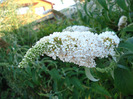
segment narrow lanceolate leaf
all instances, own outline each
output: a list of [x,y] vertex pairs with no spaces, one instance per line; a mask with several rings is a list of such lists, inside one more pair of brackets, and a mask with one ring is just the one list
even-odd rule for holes
[[49,97],[50,95],[49,94],[39,93],[37,93],[41,96]]
[[62,78],[61,77],[57,69],[52,69],[49,73],[54,80],[58,80]]
[[38,85],[39,83],[38,77],[35,69],[32,71],[32,81],[36,84]]
[[108,10],[108,6],[107,5],[106,0],[98,0],[98,1],[103,8],[107,10]]
[[75,77],[72,77],[71,79],[71,83],[75,86],[81,90],[83,90],[83,88],[81,83],[79,79]]
[[25,68],[26,72],[30,75],[32,75],[31,68],[32,67],[27,66],[27,68]]
[[99,94],[109,96],[111,97],[110,93],[102,86],[98,85],[100,84],[94,83],[93,82],[92,86],[91,86],[93,91]]
[[120,7],[121,8],[124,10],[128,11],[129,10],[127,5],[126,4],[125,0],[116,0],[116,2]]
[[95,78],[94,78],[91,73],[90,70],[90,68],[85,67],[85,73],[88,79],[92,80],[90,81],[95,81],[95,82],[100,80]]
[[121,68],[117,68],[116,70],[115,68],[114,75],[114,79],[116,88],[117,88],[122,92],[125,94],[129,95],[133,95],[133,72],[130,71],[126,69]]
[[133,0],[128,0],[130,1],[129,6],[132,13],[133,11]]
[[87,7],[87,3],[85,3],[83,9],[84,7],[84,10],[87,16],[90,17],[89,13],[88,15]]
[[129,70],[128,67],[124,66],[125,65],[118,64],[117,66],[120,68],[124,69]]

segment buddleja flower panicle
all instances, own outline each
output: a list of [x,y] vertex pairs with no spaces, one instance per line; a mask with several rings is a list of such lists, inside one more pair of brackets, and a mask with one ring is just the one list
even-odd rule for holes
[[[61,61],[66,62],[68,62],[76,64],[80,66],[85,66],[91,68],[96,66],[95,59],[95,58],[99,57],[100,58],[108,57],[108,55],[114,56],[115,54],[114,48],[117,47],[120,41],[120,40],[114,32],[108,31],[102,33],[98,35],[98,34],[90,32],[91,31],[86,31],[78,32],[77,30],[73,32],[68,31],[60,32],[55,32],[46,37],[43,38],[35,44],[32,48],[28,50],[22,61],[19,65],[19,67],[24,67],[24,65],[26,65],[34,59],[39,56],[45,54],[48,56],[54,58],[52,59],[56,59],[57,56]],[[80,28],[82,27],[80,26],[79,26]]]

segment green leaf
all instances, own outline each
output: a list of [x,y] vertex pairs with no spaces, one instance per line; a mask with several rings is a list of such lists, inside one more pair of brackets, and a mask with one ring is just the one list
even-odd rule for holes
[[34,88],[34,85],[29,81],[26,83],[32,88]]
[[65,77],[65,82],[67,86],[70,86],[70,82],[72,80],[67,77]]
[[47,97],[51,96],[49,94],[39,93],[38,94],[38,95]]
[[107,5],[106,0],[98,0],[98,1],[103,8],[107,10],[108,10],[108,9]]
[[10,64],[8,63],[2,63],[1,61],[0,66],[10,66]]
[[74,97],[69,99],[79,99],[80,93],[77,89],[78,88],[74,88],[74,91],[72,95]]
[[32,79],[34,83],[38,85],[39,84],[38,77],[36,71],[36,69],[33,69],[32,74]]
[[129,38],[126,42],[132,43],[133,45],[133,37]]
[[129,6],[132,13],[133,11],[133,0],[128,0],[130,1]]
[[126,4],[125,0],[116,0],[116,2],[120,7],[121,8],[124,10],[128,11],[129,10],[127,5]]
[[77,88],[82,89],[83,89],[82,85],[80,81],[80,80],[75,77],[74,77],[72,78],[71,79],[71,83],[77,87]]
[[103,87],[96,83],[93,83],[91,87],[93,91],[97,93],[102,95],[111,96],[109,92]]
[[133,52],[133,44],[128,42],[124,42],[126,43],[120,43],[119,46],[120,47],[124,48],[132,52]]
[[31,75],[32,75],[31,71],[31,67],[27,66],[25,69],[28,74]]
[[53,68],[55,69],[53,69],[49,72],[51,76],[54,80],[58,80],[62,78],[61,77],[58,71],[56,70],[58,69]]
[[124,69],[129,70],[126,66],[120,64],[116,65],[120,68]]
[[118,63],[122,63],[120,62],[124,60],[121,59],[125,58],[129,58],[130,56],[130,59],[133,59],[133,52],[126,52],[128,53],[124,53],[124,54],[120,56]]
[[84,10],[87,16],[90,17],[89,13],[88,15],[87,7],[87,3],[86,1],[83,7]]
[[85,73],[88,79],[90,79],[90,80],[95,82],[98,81],[99,81],[99,79],[95,79],[92,75],[90,71],[90,68],[85,67]]
[[103,12],[105,13],[104,16],[106,20],[106,21],[110,21],[111,23],[111,20],[109,16],[109,12],[107,11]]
[[133,32],[133,23],[130,24],[122,30],[126,31]]
[[126,69],[120,68],[118,68],[114,70],[114,77],[115,85],[119,90],[125,94],[129,95],[133,95],[133,73]]

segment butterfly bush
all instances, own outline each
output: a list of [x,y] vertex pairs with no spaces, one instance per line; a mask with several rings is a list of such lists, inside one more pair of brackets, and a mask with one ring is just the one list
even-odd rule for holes
[[[33,47],[28,50],[26,54],[22,60],[19,64],[19,67],[24,67],[29,64],[28,63],[33,61],[36,58],[41,55],[43,56],[45,54],[50,57],[51,57],[55,60],[58,57],[61,61],[66,62],[68,62],[76,64],[80,66],[85,66],[89,68],[95,67],[96,66],[95,59],[97,57],[102,58],[106,57],[106,59],[109,55],[114,56],[115,54],[114,48],[117,47],[120,41],[120,40],[114,32],[108,31],[102,33],[98,35],[91,32],[86,29],[88,28],[84,28],[88,31],[84,31],[84,29],[81,33],[80,29],[77,31],[72,32],[68,31],[76,27],[71,27],[71,29],[66,28],[63,32],[54,32],[54,33],[44,37],[39,40]],[[80,28],[82,27],[80,26],[79,26]]]

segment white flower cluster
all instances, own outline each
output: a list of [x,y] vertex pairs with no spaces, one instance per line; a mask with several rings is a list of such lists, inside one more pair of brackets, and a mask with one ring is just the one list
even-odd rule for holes
[[125,16],[121,16],[118,23],[118,30],[120,30],[127,25],[127,17]]
[[85,66],[91,68],[96,66],[95,59],[97,57],[101,58],[108,57],[108,55],[114,56],[115,53],[114,48],[117,47],[120,41],[118,37],[116,36],[114,32],[109,32],[109,31],[101,33],[100,35],[89,32],[90,31],[81,32],[75,31],[77,32],[71,32],[68,31],[64,32],[55,32],[49,36],[44,37],[37,42],[32,48],[28,50],[22,61],[21,63],[20,61],[19,67],[23,67],[28,64],[28,62],[34,61],[33,60],[33,59],[41,55],[47,54],[45,55],[52,57],[54,60],[57,57],[64,62],[71,62],[76,64],[80,66]]
[[75,25],[74,26],[70,26],[65,29],[64,28],[62,32],[68,31],[71,32],[77,32],[75,31],[79,32],[90,31],[91,28],[83,26]]

